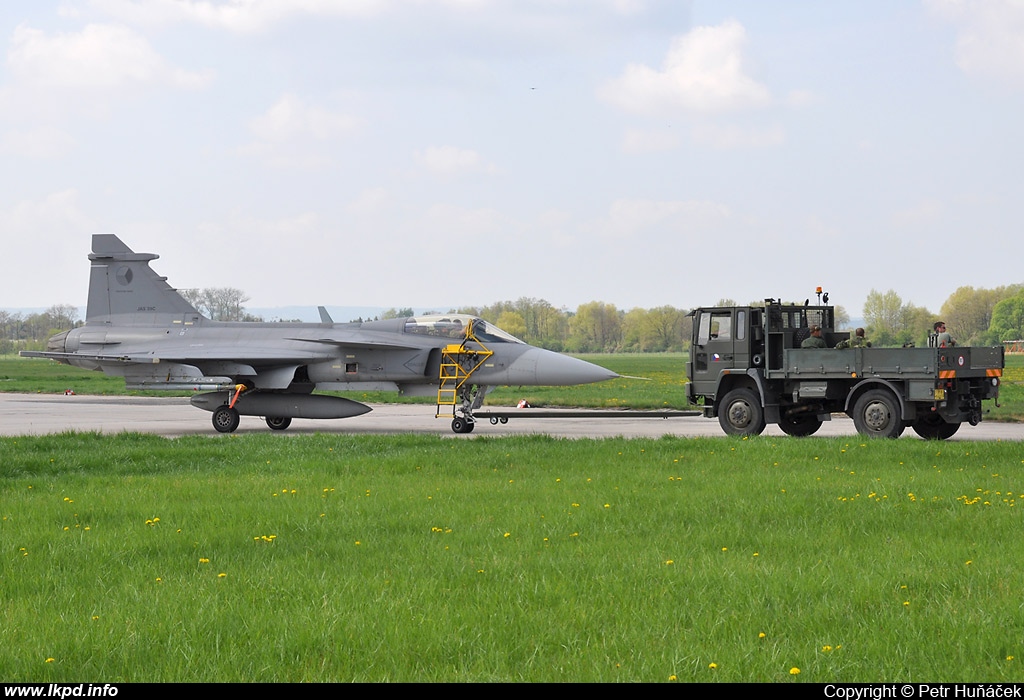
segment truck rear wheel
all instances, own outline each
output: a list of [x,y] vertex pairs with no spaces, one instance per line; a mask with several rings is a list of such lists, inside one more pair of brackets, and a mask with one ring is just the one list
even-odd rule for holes
[[799,437],[808,436],[814,434],[821,426],[821,422],[814,414],[804,413],[791,417],[782,417],[778,424],[780,429],[788,435]]
[[927,440],[943,440],[947,439],[956,433],[960,427],[960,423],[947,423],[938,415],[934,413],[927,413],[918,417],[912,425],[913,430],[921,437]]
[[895,396],[890,391],[883,389],[875,389],[865,393],[857,400],[854,408],[853,417],[856,429],[861,434],[869,437],[890,438],[896,438],[900,436],[904,427],[900,415],[899,404]]
[[761,434],[766,426],[763,410],[757,395],[749,389],[734,389],[726,394],[719,408],[718,415],[720,424],[725,433],[730,435],[749,436]]

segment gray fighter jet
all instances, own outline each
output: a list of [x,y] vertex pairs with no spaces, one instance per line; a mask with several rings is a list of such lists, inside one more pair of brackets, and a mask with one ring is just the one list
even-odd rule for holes
[[202,315],[148,266],[159,255],[134,252],[114,234],[94,234],[92,240],[90,287],[85,325],[50,338],[46,352],[21,352],[26,356],[51,358],[60,362],[124,377],[128,389],[205,390],[192,396],[191,405],[211,412],[214,429],[228,434],[238,427],[241,415],[262,416],[272,430],[285,430],[294,418],[345,418],[369,412],[371,407],[352,400],[312,391],[393,390],[412,396],[437,396],[437,416],[450,410],[452,429],[458,433],[470,433],[475,425],[473,410],[480,407],[487,392],[494,386],[573,385],[591,383],[618,377],[615,373],[584,361],[530,346],[480,318],[455,313],[336,325],[321,306],[321,323],[214,322]]

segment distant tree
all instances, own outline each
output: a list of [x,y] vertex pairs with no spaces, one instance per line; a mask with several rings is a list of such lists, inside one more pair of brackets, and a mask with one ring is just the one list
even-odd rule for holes
[[182,290],[178,291],[190,304],[206,317],[216,321],[240,321],[248,319],[258,318],[247,314],[243,305],[249,299],[243,291],[235,288],[226,287],[224,288],[211,288]]
[[849,314],[843,306],[839,305],[834,305],[834,318],[836,329],[841,329],[848,328],[850,323],[850,318]]
[[880,344],[883,337],[891,341],[902,326],[900,320],[903,303],[899,295],[891,289],[883,293],[872,288],[868,294],[863,309],[863,317],[870,328],[873,336],[879,339]]
[[1008,285],[992,289],[976,288],[969,286],[960,287],[949,296],[941,308],[940,317],[946,324],[948,330],[955,339],[962,344],[970,344],[981,339],[992,325],[994,308],[1001,301],[1017,294],[1023,287],[1019,285]]
[[932,313],[924,307],[918,307],[909,302],[905,303],[895,291],[891,290],[882,293],[872,289],[869,293],[864,306],[863,314],[868,327],[868,331],[873,343],[880,346],[904,344],[910,342],[921,345],[926,341],[932,322]]
[[993,309],[992,322],[986,337],[989,342],[998,342],[1024,339],[1024,290],[997,303]]
[[381,319],[409,318],[415,315],[413,309],[408,307],[400,309],[390,308],[384,311],[381,315]]
[[515,311],[504,311],[498,318],[496,324],[505,331],[521,339],[526,336],[527,330],[526,323],[522,315]]
[[78,320],[78,311],[77,307],[69,304],[61,304],[49,307],[45,313],[45,315],[49,320],[51,328],[60,331],[74,328]]
[[620,347],[622,337],[620,315],[615,305],[594,301],[578,307],[576,313],[570,320],[570,330],[569,345],[570,349],[581,352],[612,352]]

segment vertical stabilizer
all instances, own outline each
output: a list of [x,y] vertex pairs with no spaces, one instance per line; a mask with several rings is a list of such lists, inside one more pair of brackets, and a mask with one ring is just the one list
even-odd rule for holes
[[166,282],[166,278],[158,275],[149,267],[149,261],[159,258],[156,254],[134,252],[114,234],[94,234],[92,238],[91,271],[86,321],[90,323],[111,321],[111,317],[121,317],[118,322],[137,323],[166,322],[168,316],[180,319],[188,314],[200,318],[200,313]]

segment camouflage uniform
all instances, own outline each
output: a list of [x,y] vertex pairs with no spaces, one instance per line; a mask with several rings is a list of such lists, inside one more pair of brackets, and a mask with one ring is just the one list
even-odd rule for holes
[[863,329],[857,328],[853,337],[846,339],[835,345],[836,349],[842,349],[858,347],[871,347],[871,343],[867,341],[863,334]]

